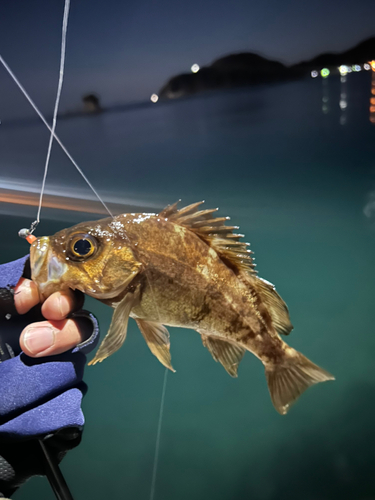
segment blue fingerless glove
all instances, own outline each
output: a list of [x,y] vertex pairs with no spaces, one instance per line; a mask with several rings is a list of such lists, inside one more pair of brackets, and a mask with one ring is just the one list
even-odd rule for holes
[[[81,407],[82,393],[80,389],[86,358],[84,354],[90,352],[97,344],[99,332],[97,320],[93,315],[85,311],[79,311],[70,315],[78,321],[86,322],[86,330],[91,323],[91,334],[88,339],[71,351],[57,356],[36,359],[28,357],[23,353],[0,364],[0,440],[28,438],[48,434],[57,430],[71,426],[80,427],[85,423]],[[0,336],[6,338],[5,347],[8,351],[13,353],[17,351],[17,344],[11,342],[9,331],[17,342],[23,327],[32,322],[40,319],[40,307],[38,306],[28,314],[16,317],[13,313],[11,300],[3,300],[12,312],[7,312],[3,309],[3,316],[0,320]],[[28,256],[16,261],[0,266],[0,289],[7,291],[11,296],[13,287],[17,284],[24,271]]]
[[43,320],[40,304],[24,315],[18,315],[14,305],[13,290],[22,275],[29,278],[29,255],[13,262],[0,265],[0,495],[10,496],[20,485],[32,475],[45,473],[37,439],[46,439],[54,457],[60,462],[67,450],[79,445],[84,421],[84,417],[81,408],[81,401],[87,387],[82,381],[86,356],[96,345],[99,339],[99,329],[97,320],[91,313],[81,310],[70,315],[87,331],[86,340],[72,350],[60,355],[41,358],[30,358],[19,350],[19,336],[25,326],[33,322]]

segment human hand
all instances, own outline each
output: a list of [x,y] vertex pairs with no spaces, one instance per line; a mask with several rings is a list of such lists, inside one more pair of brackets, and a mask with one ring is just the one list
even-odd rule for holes
[[[65,291],[56,292],[46,299],[41,308],[42,315],[47,319],[44,321],[33,323],[24,328],[20,337],[20,348],[29,356],[34,358],[59,354],[73,348],[84,340],[86,336],[82,330],[82,325],[72,319],[66,319],[69,314],[82,306],[83,298],[81,303],[75,294],[70,290]],[[16,309],[19,314],[24,314],[40,302],[37,286],[30,280],[21,277],[14,290],[14,301]]]

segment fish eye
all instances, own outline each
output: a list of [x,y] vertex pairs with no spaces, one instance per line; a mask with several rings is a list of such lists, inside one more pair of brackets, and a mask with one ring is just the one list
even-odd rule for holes
[[97,248],[97,241],[91,235],[85,234],[75,234],[69,243],[69,249],[70,257],[74,260],[83,260],[93,255]]

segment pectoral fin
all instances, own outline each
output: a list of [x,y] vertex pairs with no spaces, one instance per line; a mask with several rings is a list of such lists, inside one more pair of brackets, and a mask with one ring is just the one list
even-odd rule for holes
[[99,362],[101,362],[115,352],[122,346],[126,338],[129,317],[132,307],[138,302],[139,296],[139,291],[138,289],[133,293],[126,294],[119,304],[116,306],[108,332],[101,344],[93,360],[89,361],[89,365],[93,365]]
[[136,322],[147,344],[151,351],[163,365],[172,371],[175,372],[171,364],[170,345],[170,338],[168,330],[163,325],[159,323],[147,321],[141,319],[137,319]]
[[243,357],[245,353],[245,349],[220,339],[201,334],[202,341],[204,346],[208,349],[215,361],[220,362],[227,372],[233,377],[237,377],[237,372],[238,366]]

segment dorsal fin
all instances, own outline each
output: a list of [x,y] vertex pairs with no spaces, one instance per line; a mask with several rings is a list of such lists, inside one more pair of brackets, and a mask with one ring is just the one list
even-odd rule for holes
[[238,226],[226,226],[225,222],[231,218],[223,217],[214,218],[212,214],[219,209],[214,209],[198,210],[198,207],[205,202],[201,201],[190,205],[179,210],[177,208],[178,202],[165,208],[159,215],[191,230],[215,250],[224,263],[230,267],[236,272],[244,271],[254,276],[256,276],[255,265],[251,256],[252,252],[248,248],[249,244],[238,240],[244,235],[237,234],[233,234],[233,230],[238,229]]
[[289,312],[287,306],[276,290],[273,284],[261,278],[257,277],[257,278],[254,284],[256,289],[267,309],[271,317],[272,323],[278,334],[288,335],[292,331],[293,327],[290,321]]

